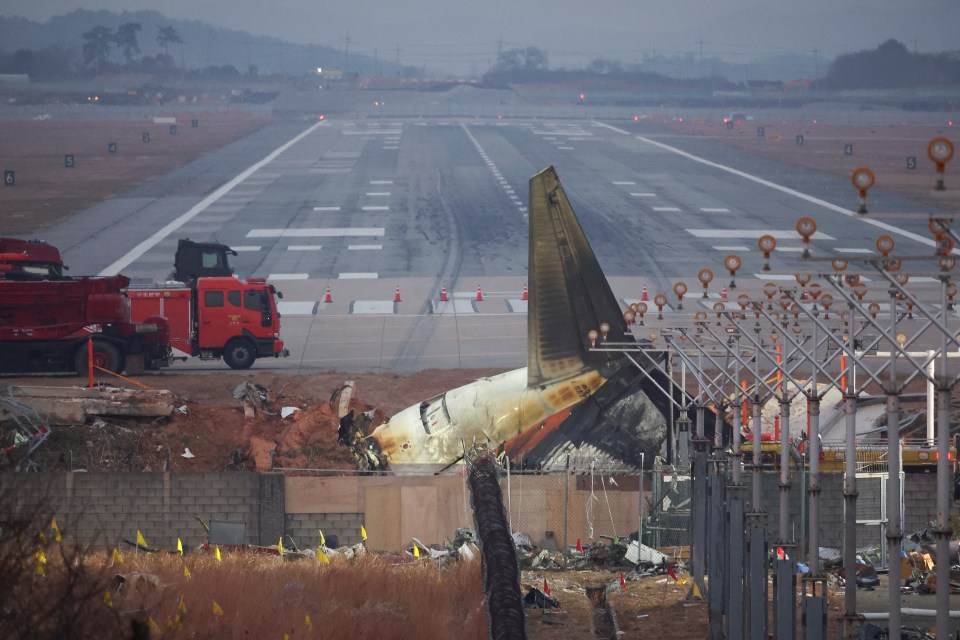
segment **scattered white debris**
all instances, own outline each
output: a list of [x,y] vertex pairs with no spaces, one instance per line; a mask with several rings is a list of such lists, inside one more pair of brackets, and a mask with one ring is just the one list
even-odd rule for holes
[[298,411],[300,411],[299,407],[286,406],[281,409],[281,417],[286,418],[292,415]]
[[182,414],[187,414],[188,410],[187,405],[184,404],[183,406],[177,407],[176,411]]
[[185,448],[184,452],[181,456],[187,459],[191,459],[195,457],[195,455],[191,452],[189,448]]

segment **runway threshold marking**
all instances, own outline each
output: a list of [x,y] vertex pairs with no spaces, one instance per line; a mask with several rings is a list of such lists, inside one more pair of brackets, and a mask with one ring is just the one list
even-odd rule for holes
[[161,241],[227,194],[235,187],[257,171],[271,162],[288,149],[318,128],[323,123],[317,122],[287,142],[273,150],[268,155],[233,178],[195,205],[186,212],[169,223],[141,242],[123,256],[101,271],[99,275],[115,275],[135,261]]
[[[712,161],[671,146],[640,135],[634,135],[636,139],[693,161],[734,175],[792,196],[824,208],[858,220],[889,232],[895,233],[933,248],[937,244],[934,240],[883,222],[863,216],[852,210],[844,208],[822,199],[773,182],[738,169]],[[633,135],[628,131],[594,120],[594,124],[624,135]]]
[[384,236],[384,227],[349,227],[347,228],[295,228],[273,229],[252,229],[245,236],[250,238],[307,237],[339,237],[362,236]]

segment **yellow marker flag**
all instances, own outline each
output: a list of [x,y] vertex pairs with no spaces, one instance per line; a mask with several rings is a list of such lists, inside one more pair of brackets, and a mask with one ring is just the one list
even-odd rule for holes
[[318,530],[320,537],[320,544],[321,546],[325,546],[325,537],[322,531],[323,530],[318,529]]
[[215,556],[218,561],[221,561],[222,559],[220,551],[218,544],[216,547],[215,545]]
[[278,547],[279,555],[282,557],[284,554],[284,550],[282,542],[282,535],[279,539],[278,543]]
[[148,626],[152,634],[153,633],[159,633],[160,629],[156,622],[151,618],[153,617],[148,617]]
[[122,564],[124,561],[122,556],[116,547],[114,548],[112,556],[112,561],[117,564]]
[[138,529],[137,534],[136,540],[137,544],[147,549],[149,546],[146,540],[142,534]]
[[284,633],[283,640],[292,640],[288,633]]
[[362,540],[365,541],[367,538],[367,534],[364,525],[361,525],[360,529],[361,535]]
[[219,604],[215,601],[213,603],[213,614],[219,617],[221,617],[225,614]]
[[179,614],[172,618],[168,616],[167,625],[168,627],[175,630],[182,630],[182,622]]
[[38,563],[36,567],[35,573],[41,577],[45,577],[45,570],[43,565]]
[[191,574],[187,566],[185,565],[184,564],[183,570],[183,574],[186,579],[191,579]]
[[305,623],[308,630],[312,630],[312,621],[308,613],[305,616]]
[[54,533],[54,537],[57,542],[62,542],[62,536],[55,517],[53,517],[50,524],[50,528]]
[[178,536],[177,545],[177,550],[180,556],[183,556],[183,547],[181,539]]
[[702,600],[703,598],[701,593],[698,587],[694,581],[692,592],[692,594],[694,598]]
[[318,548],[317,551],[317,558],[319,562],[326,564],[330,562],[328,557],[322,550]]
[[104,591],[103,601],[108,607],[113,608],[113,605],[112,598],[109,591]]
[[47,560],[44,553],[42,549],[38,549],[35,556],[39,564],[46,564]]
[[420,558],[420,553],[418,545],[415,544],[413,548],[413,554],[415,558]]
[[[183,595],[182,594],[180,600],[179,598],[178,612],[185,614],[187,613],[187,609]],[[179,614],[178,617],[179,619]]]
[[47,544],[47,540],[45,535],[41,530],[38,534],[38,539],[40,544],[45,546]]

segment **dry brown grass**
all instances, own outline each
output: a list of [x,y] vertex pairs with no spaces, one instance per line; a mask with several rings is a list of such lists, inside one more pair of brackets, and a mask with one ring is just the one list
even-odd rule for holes
[[[304,560],[288,561],[275,556],[223,553],[221,563],[211,556],[141,555],[126,554],[124,564],[113,566],[113,571],[127,575],[127,583],[112,592],[114,608],[125,616],[153,620],[151,638],[179,637],[198,638],[290,638],[423,638],[479,640],[487,637],[487,620],[481,587],[479,562],[458,563],[442,569],[425,560],[415,564],[393,564],[372,555],[349,560],[333,557],[329,565]],[[109,554],[96,554],[89,562],[110,565]],[[158,579],[156,587],[151,579],[130,579],[141,574]],[[222,609],[222,616],[214,613],[214,602]],[[190,577],[184,577],[184,565],[189,569]]]

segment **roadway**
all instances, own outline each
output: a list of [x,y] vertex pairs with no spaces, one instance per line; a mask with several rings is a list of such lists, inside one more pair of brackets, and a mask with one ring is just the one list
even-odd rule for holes
[[[692,294],[702,291],[695,275],[702,266],[712,268],[717,277],[709,292],[714,299],[727,279],[723,257],[734,252],[744,261],[737,282],[757,288],[764,281],[791,281],[800,264],[801,239],[794,229],[797,217],[812,215],[820,226],[810,245],[815,256],[825,258],[838,252],[854,257],[872,252],[877,235],[890,232],[903,254],[931,253],[932,241],[924,220],[884,221],[856,216],[857,196],[847,180],[782,165],[703,140],[671,136],[649,122],[578,120],[512,120],[457,118],[355,120],[334,118],[321,122],[281,121],[169,174],[95,206],[45,233],[45,239],[61,247],[72,274],[121,272],[133,278],[164,280],[170,272],[177,239],[218,240],[239,251],[233,263],[239,275],[270,278],[282,292],[283,336],[293,355],[286,360],[258,362],[255,367],[301,372],[329,370],[407,373],[428,368],[512,368],[525,366],[527,226],[527,178],[553,163],[615,292],[625,305],[640,298],[641,290],[668,292],[677,279],[685,280]],[[887,194],[870,192],[871,211],[929,212],[931,208]],[[766,274],[755,240],[763,233],[775,234],[779,244]],[[196,370],[224,369],[222,364],[193,362],[175,365]],[[439,302],[444,287],[450,301]]]

